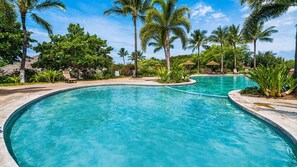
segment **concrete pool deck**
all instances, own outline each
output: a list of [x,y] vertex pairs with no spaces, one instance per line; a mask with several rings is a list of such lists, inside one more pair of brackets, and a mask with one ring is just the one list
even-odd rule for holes
[[[53,84],[41,84],[25,85],[4,87],[0,87],[0,130],[3,131],[4,124],[15,111],[21,107],[34,100],[53,93],[77,88],[90,86],[111,85],[132,85],[155,86],[164,86],[169,85],[167,84],[162,84],[155,82],[156,78],[152,77],[146,77],[137,79],[127,78],[122,78],[106,80],[94,81],[80,81],[77,83],[72,83],[70,84],[61,82]],[[253,113],[257,116],[268,122],[274,126],[277,125],[279,129],[283,130],[287,136],[291,138],[293,142],[297,140],[297,100],[283,100],[267,99],[263,98],[263,103],[270,103],[272,107],[267,109],[263,106],[255,106],[254,102],[260,103],[260,100],[258,98],[246,97],[242,97],[238,92],[234,91],[229,94],[230,99],[246,110]],[[1,167],[11,167],[18,166],[9,153],[6,147],[2,131],[0,134],[0,161]],[[181,83],[184,84],[192,84],[196,82],[192,81],[187,83]],[[170,85],[182,85],[180,84],[169,84]],[[208,76],[206,75],[198,75],[201,76]]]

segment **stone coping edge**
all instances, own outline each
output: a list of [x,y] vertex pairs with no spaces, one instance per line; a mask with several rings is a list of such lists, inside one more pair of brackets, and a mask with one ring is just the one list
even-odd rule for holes
[[240,90],[235,90],[228,93],[228,98],[233,104],[241,109],[246,112],[250,114],[263,121],[275,129],[278,134],[279,132],[281,136],[282,134],[288,141],[289,139],[289,145],[290,143],[292,147],[293,146],[294,149],[297,149],[297,140],[286,128],[282,126],[277,122],[270,119],[260,114],[259,114],[255,111],[254,110],[244,106],[243,104],[236,100],[230,95],[233,94],[239,94]]

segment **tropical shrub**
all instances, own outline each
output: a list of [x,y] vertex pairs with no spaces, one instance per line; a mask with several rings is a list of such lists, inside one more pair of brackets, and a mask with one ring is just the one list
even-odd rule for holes
[[132,76],[132,70],[136,69],[134,68],[136,67],[132,64],[128,64],[124,66],[121,70],[122,71],[120,71],[122,75],[127,76]]
[[169,74],[167,70],[165,67],[160,68],[157,73],[159,78],[158,81],[162,83],[173,83],[188,82],[189,80],[189,71],[184,68],[180,66],[176,65],[175,64]]
[[169,77],[167,69],[168,68],[162,67],[157,71],[158,78],[159,77],[158,81],[162,83],[169,82]]
[[16,84],[20,83],[20,77],[18,76],[11,76],[6,79],[6,83],[12,83]]
[[31,80],[34,82],[43,82],[54,83],[54,82],[62,79],[62,73],[60,71],[52,70],[46,70],[42,72],[34,75]]
[[175,83],[179,83],[185,81],[187,80],[184,80],[185,76],[186,73],[184,69],[176,65],[174,66],[173,66],[172,70],[169,74],[170,83],[171,82]]
[[293,91],[297,86],[297,80],[293,78],[293,77],[289,72],[284,65],[278,65],[280,66],[272,67],[267,67],[261,66],[254,70],[251,70],[248,77],[254,81],[259,85],[265,96],[270,97],[281,97],[292,93]]

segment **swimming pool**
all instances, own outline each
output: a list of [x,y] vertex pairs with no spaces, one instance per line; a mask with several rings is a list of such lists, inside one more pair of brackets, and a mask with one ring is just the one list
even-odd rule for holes
[[196,84],[189,85],[183,86],[172,86],[170,87],[177,90],[184,91],[190,93],[198,93],[204,95],[212,95],[220,97],[227,97],[229,91],[242,89],[248,87],[252,87],[257,86],[257,84],[248,78],[242,75],[238,75],[240,76],[205,76],[193,77],[192,79],[196,81]]
[[11,129],[10,133],[5,135],[5,139],[20,166],[219,166],[268,166],[297,166],[296,158],[292,150],[282,137],[264,123],[232,105],[227,99],[201,96],[179,92],[163,87],[119,86],[100,86],[73,90],[57,94],[36,102],[22,110],[23,114],[15,121],[9,124],[7,129]]

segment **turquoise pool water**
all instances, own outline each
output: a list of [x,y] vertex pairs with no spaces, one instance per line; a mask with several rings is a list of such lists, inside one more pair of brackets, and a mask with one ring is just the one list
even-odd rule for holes
[[190,85],[184,86],[176,86],[172,87],[172,88],[187,92],[198,93],[206,95],[214,95],[227,97],[228,93],[229,92],[233,90],[244,89],[242,88],[257,86],[257,84],[248,78],[244,76],[205,76],[201,77],[193,77],[192,79],[196,80],[197,84]]
[[126,167],[124,166],[162,166],[166,167],[177,166],[288,166],[297,166],[296,158],[291,148],[275,131],[259,120],[233,106],[226,98],[207,97],[184,93],[172,90],[165,87],[114,86],[104,86],[79,89],[57,94],[46,98],[27,107],[14,124],[10,124],[11,132],[4,137],[10,145],[18,164],[22,167],[33,166],[54,167],[109,166]]

